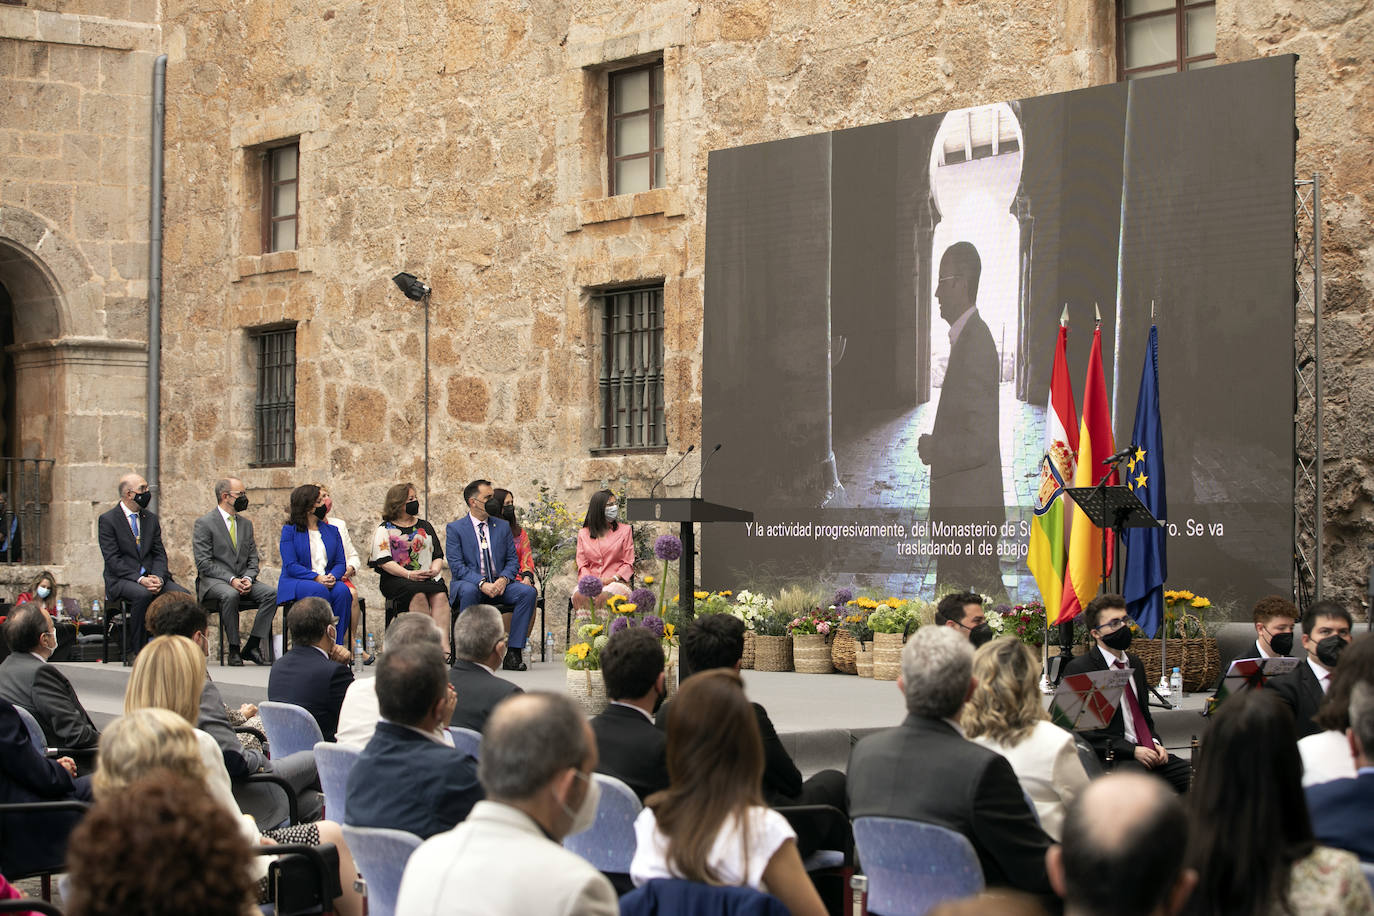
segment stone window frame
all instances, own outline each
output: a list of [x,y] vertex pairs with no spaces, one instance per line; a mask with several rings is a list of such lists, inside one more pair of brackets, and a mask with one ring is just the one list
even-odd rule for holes
[[[1125,11],[1128,0],[1116,0],[1116,62],[1119,81],[1178,72],[1213,66],[1219,63],[1214,44],[1211,53],[1188,56],[1187,51],[1187,13],[1209,9],[1212,13],[1215,27],[1216,0],[1172,0],[1167,6],[1128,16]],[[1174,23],[1175,43],[1174,57],[1169,60],[1128,69],[1126,65],[1127,31],[1137,24],[1171,17]]]
[[[594,319],[599,327],[597,349],[597,441],[590,453],[599,456],[666,452],[668,445],[666,383],[666,281],[662,277],[588,289]],[[613,307],[636,308],[633,297],[645,293],[657,293],[657,301],[649,306],[649,323],[645,327],[631,314],[629,328],[617,329]],[[611,339],[621,334],[628,335],[627,348],[643,347],[646,333],[648,362],[641,372],[616,363],[615,354],[620,350]],[[646,391],[651,392],[655,403],[648,408],[652,415],[646,420],[629,423],[611,415],[642,412]],[[631,425],[639,434],[648,433],[654,441],[648,441],[640,434],[629,441],[619,438],[619,432],[631,431]],[[626,392],[635,403],[615,402],[616,392]],[[623,303],[616,300],[626,297]]]
[[[608,196],[619,196],[623,193],[616,187],[616,167],[621,162],[641,158],[649,160],[649,186],[646,191],[666,186],[667,163],[666,148],[668,136],[665,121],[665,72],[662,56],[657,59],[627,67],[607,70],[606,109],[606,135],[607,185]],[[618,80],[640,72],[649,73],[648,108],[619,113],[615,112],[615,85]],[[616,141],[617,120],[648,114],[648,151],[620,156]],[[663,166],[663,178],[659,179],[655,156]],[[655,145],[661,131],[663,138],[663,145]]]
[[[300,202],[300,184],[301,162],[299,139],[293,137],[286,141],[256,148],[262,160],[262,200],[260,213],[262,228],[262,251],[264,255],[284,251],[293,251],[298,249],[301,237]],[[295,149],[295,174],[290,180],[278,181],[274,175],[277,154],[288,149]],[[294,222],[293,243],[289,248],[273,248],[273,234],[276,223]],[[291,213],[279,215],[276,210],[276,190],[287,184],[291,185],[294,192]]]
[[[298,322],[286,321],[244,329],[251,347],[254,378],[253,456],[248,465],[253,468],[292,467],[296,466],[296,402],[298,351]],[[282,370],[287,365],[283,362],[270,366],[264,363],[274,341],[284,341],[287,332],[290,336],[290,378]],[[282,452],[270,454],[272,436],[268,434],[281,418],[287,419]],[[286,353],[284,346],[276,352]]]
[[[328,133],[320,130],[319,102],[305,102],[294,108],[251,111],[236,115],[229,137],[231,160],[228,207],[231,251],[231,281],[236,283],[261,275],[289,271],[312,273],[319,254],[317,250],[322,181],[321,154],[328,144]],[[267,150],[292,143],[297,143],[297,233],[295,249],[267,253],[261,229],[262,209],[266,199],[261,186],[266,171],[261,158]]]

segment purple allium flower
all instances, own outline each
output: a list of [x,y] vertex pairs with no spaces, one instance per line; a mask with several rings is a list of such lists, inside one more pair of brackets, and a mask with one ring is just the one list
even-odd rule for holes
[[850,589],[846,587],[841,587],[835,593],[832,603],[836,608],[844,608],[854,597],[854,592]]
[[671,562],[680,559],[683,548],[680,539],[673,535],[661,535],[655,540],[654,551],[655,555],[658,559]]
[[610,622],[610,634],[613,635],[629,627],[630,621],[625,617],[617,617]]
[[589,575],[584,576],[579,579],[577,589],[578,593],[589,598],[594,598],[600,595],[603,590],[603,584],[600,578],[594,575]]
[[656,603],[656,597],[650,589],[646,588],[638,588],[630,593],[629,601],[635,605],[637,612],[644,614],[653,610]]
[[642,625],[654,633],[656,637],[661,639],[664,635],[665,629],[664,621],[659,617],[655,615],[649,614],[644,617]]

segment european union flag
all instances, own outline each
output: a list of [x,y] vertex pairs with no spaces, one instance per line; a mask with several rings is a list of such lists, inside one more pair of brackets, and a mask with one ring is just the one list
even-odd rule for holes
[[[1122,478],[1156,519],[1163,521],[1167,518],[1162,428],[1159,410],[1158,383],[1158,349],[1157,328],[1152,324],[1141,380],[1132,436],[1134,451],[1126,463]],[[1162,528],[1129,528],[1125,533],[1126,561],[1124,591],[1129,613],[1150,638],[1154,638],[1163,621],[1163,585],[1167,577],[1166,546],[1167,529]]]

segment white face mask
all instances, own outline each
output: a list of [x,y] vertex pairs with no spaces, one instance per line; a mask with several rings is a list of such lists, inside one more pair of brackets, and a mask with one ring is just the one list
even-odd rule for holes
[[44,599],[50,595],[51,591],[49,587],[41,585],[36,588],[35,593],[40,599]]
[[600,798],[600,785],[595,779],[579,770],[577,776],[587,782],[587,791],[582,802],[576,812],[572,811],[565,802],[560,802],[564,812],[572,818],[572,823],[566,835],[570,836],[578,834],[591,828],[595,822]]
[[608,521],[616,521],[618,518],[618,504],[610,504],[605,507],[605,516]]

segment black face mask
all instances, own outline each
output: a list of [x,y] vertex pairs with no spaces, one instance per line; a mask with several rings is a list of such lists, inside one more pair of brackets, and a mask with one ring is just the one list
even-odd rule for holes
[[1270,639],[1270,647],[1273,652],[1280,656],[1289,656],[1292,650],[1294,638],[1292,632],[1273,634]]
[[241,494],[236,499],[233,505],[234,512],[241,512],[246,510],[250,504],[246,494]]
[[418,499],[407,501],[404,507],[406,513],[411,516],[418,516],[419,506]]
[[1108,647],[1115,651],[1125,651],[1131,645],[1133,636],[1132,632],[1129,626],[1123,625],[1117,630],[1111,633],[1101,637],[1103,643]]
[[666,699],[667,695],[666,689],[658,692],[658,695],[651,712],[656,715],[660,710]]
[[514,524],[516,517],[515,508],[513,504],[509,506],[503,506],[500,516],[508,522]]
[[1339,635],[1332,635],[1316,643],[1316,656],[1318,661],[1328,668],[1333,668],[1337,666],[1340,657],[1348,645],[1347,641]]
[[502,514],[503,505],[501,501],[494,496],[485,501],[484,508],[487,515],[496,518],[500,518]]
[[136,493],[133,497],[134,502],[138,505],[140,509],[146,509],[150,504],[152,496],[151,491],[143,491],[145,492]]
[[994,635],[990,625],[984,622],[970,629],[968,638],[974,648],[978,648],[990,641]]
[[316,518],[322,522],[327,516],[327,507],[322,504],[315,507],[313,511]]

